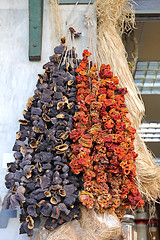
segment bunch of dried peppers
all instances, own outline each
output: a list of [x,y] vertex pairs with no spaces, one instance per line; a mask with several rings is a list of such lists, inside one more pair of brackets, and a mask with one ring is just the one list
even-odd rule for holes
[[89,72],[87,71],[88,65],[88,57],[92,54],[86,49],[83,54],[83,58],[79,66],[75,71],[80,74],[76,77],[77,81],[77,101],[79,111],[74,114],[74,128],[69,137],[74,141],[71,146],[72,152],[70,156],[70,167],[75,174],[82,176],[84,189],[80,192],[80,200],[86,207],[90,209],[94,208],[102,212],[109,210],[109,212],[115,212],[121,219],[125,213],[125,209],[129,208],[142,207],[143,205],[143,201],[136,185],[135,178],[135,174],[136,167],[134,162],[137,156],[134,150],[134,135],[136,131],[131,125],[131,123],[127,116],[128,111],[125,104],[125,99],[124,95],[128,92],[126,88],[119,88],[118,85],[119,81],[117,77],[113,77],[113,73],[109,65],[101,65],[100,70],[98,75],[96,66],[92,66]]

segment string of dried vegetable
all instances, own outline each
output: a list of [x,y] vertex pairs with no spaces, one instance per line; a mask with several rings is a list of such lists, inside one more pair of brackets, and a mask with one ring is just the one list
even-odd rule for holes
[[21,227],[20,228],[20,234],[27,233],[28,237],[33,235],[34,222],[37,218],[42,217],[46,218],[45,229],[52,230],[58,226],[73,219],[79,218],[80,214],[80,210],[75,207],[78,200],[78,194],[80,182],[77,178],[71,171],[67,163],[67,153],[70,152],[70,143],[69,136],[72,129],[73,117],[75,112],[76,86],[75,70],[71,68],[68,63],[62,64],[64,56],[71,58],[71,55],[75,64],[77,62],[75,52],[67,51],[65,44],[65,39],[61,39],[61,45],[54,49],[55,54],[49,58],[51,60],[42,67],[46,70],[44,74],[39,74],[39,78],[36,86],[37,88],[34,92],[34,96],[29,99],[27,105],[27,110],[23,111],[24,120],[19,120],[20,124],[20,129],[17,133],[16,140],[13,148],[15,161],[7,164],[9,173],[5,176],[6,186],[10,191],[3,200],[3,208],[8,209],[10,205],[12,209],[19,207],[23,210],[20,216]]
[[124,209],[128,208],[143,207],[143,201],[137,187],[135,181],[136,171],[135,160],[137,156],[134,150],[133,140],[135,139],[134,135],[136,131],[135,129],[131,127],[131,122],[126,116],[128,111],[124,102],[127,89],[118,87],[119,81],[117,77],[113,77],[113,74],[109,65],[101,65],[98,77],[96,66],[92,66],[89,72],[87,72],[88,62],[88,57],[92,54],[85,50],[83,54],[83,58],[79,66],[76,70],[80,75],[76,77],[77,81],[77,102],[79,110],[74,114],[74,128],[69,137],[75,142],[71,145],[72,153],[70,157],[70,165],[73,172],[78,175],[83,176],[84,190],[81,191],[80,198],[81,203],[90,209],[94,208],[102,212],[108,210],[111,212],[115,212],[121,219],[125,213]]

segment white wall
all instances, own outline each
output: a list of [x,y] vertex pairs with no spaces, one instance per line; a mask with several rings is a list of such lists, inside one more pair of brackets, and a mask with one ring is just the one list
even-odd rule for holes
[[[51,41],[51,28],[54,33],[55,26],[51,26],[51,18],[50,13],[49,0],[44,0],[43,34],[42,49],[42,59],[38,62],[29,62],[28,57],[29,39],[28,0],[0,0],[0,195],[3,200],[6,190],[4,184],[4,177],[6,170],[6,161],[12,161],[12,154],[11,150],[15,140],[16,132],[19,128],[18,119],[22,118],[22,112],[25,108],[26,103],[29,97],[32,96],[37,80],[37,73],[43,73],[42,65],[48,61],[48,57],[53,54],[53,45],[58,43],[55,37]],[[63,32],[65,36],[67,30],[65,23],[66,19],[68,19],[68,23],[73,25],[78,32],[82,32],[82,36],[79,40],[75,40],[74,44],[77,48],[80,57],[83,49],[87,47],[87,31],[84,25],[84,18],[83,14],[86,9],[86,5],[77,6],[70,16],[70,13],[74,7],[71,5],[60,5],[60,11],[61,20],[63,24]],[[19,224],[18,219],[10,219],[10,221],[7,229],[0,229],[0,240],[14,240],[29,239],[24,235],[19,236],[18,233]]]

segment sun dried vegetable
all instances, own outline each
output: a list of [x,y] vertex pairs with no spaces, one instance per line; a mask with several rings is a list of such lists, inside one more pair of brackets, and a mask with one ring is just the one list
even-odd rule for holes
[[131,124],[127,116],[128,111],[125,104],[125,100],[124,96],[127,92],[127,88],[119,88],[118,85],[119,81],[117,77],[113,77],[113,73],[109,65],[101,65],[99,76],[97,66],[92,66],[89,72],[87,71],[88,65],[88,57],[91,54],[86,49],[83,54],[83,58],[79,66],[75,71],[80,74],[76,77],[77,81],[77,97],[76,101],[78,105],[78,112],[75,113],[74,120],[74,128],[69,136],[73,140],[73,144],[71,145],[72,153],[70,157],[70,165],[74,174],[83,174],[83,189],[80,195],[80,201],[89,209],[95,208],[101,212],[108,210],[111,212],[116,212],[121,219],[125,213],[125,209],[129,208],[142,207],[143,205],[143,201],[136,185],[135,178],[135,174],[136,167],[134,162],[137,156],[134,150],[134,144],[133,144],[135,129],[131,127]]
[[[76,65],[72,64],[74,68],[65,61],[64,56],[70,54],[72,51],[67,51],[66,46],[63,44],[64,40],[61,45],[55,48],[55,54],[49,58],[51,60],[42,67],[46,70],[44,74],[38,74],[39,78],[34,92],[34,96],[29,99],[26,108],[28,109],[23,111],[24,120],[19,120],[20,124],[20,128],[16,136],[16,140],[13,148],[15,161],[8,164],[8,173],[5,178],[6,182],[6,186],[10,191],[3,200],[3,207],[8,209],[10,205],[12,209],[19,207],[23,210],[20,216],[21,227],[20,228],[20,233],[26,233],[29,237],[33,235],[34,222],[39,217],[46,217],[45,229],[51,230],[65,222],[70,221],[80,216],[80,210],[74,206],[78,201],[79,180],[71,171],[67,163],[67,154],[70,153],[70,141],[69,137],[72,129],[73,120],[73,116],[75,112],[76,86],[76,81],[74,69]],[[75,52],[72,52],[73,61],[77,63]]]

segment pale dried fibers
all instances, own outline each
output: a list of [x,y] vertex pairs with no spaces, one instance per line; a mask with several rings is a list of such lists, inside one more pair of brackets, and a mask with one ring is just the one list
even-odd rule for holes
[[79,221],[75,220],[72,222],[63,225],[59,228],[50,234],[46,240],[66,240],[70,239],[75,240],[109,240],[114,238],[120,235],[121,233],[121,225],[119,220],[115,214],[109,214],[105,213],[103,214],[97,213],[93,210],[88,210],[84,207],[80,210],[82,210],[82,215],[80,220]]
[[[126,100],[126,105],[129,111],[128,117],[131,122],[133,127],[139,128],[141,122],[144,115],[144,105],[142,101],[137,94],[137,90],[135,86],[134,81],[127,62],[125,49],[120,36],[117,31],[122,32],[126,29],[131,29],[134,25],[134,17],[132,1],[122,0],[97,0],[95,3],[98,21],[97,38],[97,49],[98,61],[99,65],[104,64],[110,64],[112,69],[113,73],[119,77],[121,87],[126,87],[128,91],[125,98]],[[154,159],[152,155],[148,150],[144,142],[143,142],[138,134],[136,134],[135,144],[136,146],[136,151],[140,156],[136,159],[137,171],[137,183],[139,190],[147,200],[156,200],[160,193],[160,167],[156,165]]]
[[136,133],[135,137],[135,149],[137,153],[138,151],[138,156],[136,162],[137,181],[138,187],[142,195],[145,195],[148,200],[152,200],[154,201],[158,198],[160,191],[160,168],[155,164],[154,159],[151,152],[148,150],[145,144],[139,135],[139,134]]
[[84,14],[84,18],[85,20],[84,25],[86,26],[87,30],[87,47],[88,49],[92,54],[89,59],[91,61],[93,61],[93,63],[97,63],[97,51],[94,50],[97,49],[97,31],[96,33],[97,24],[95,16],[95,10],[91,7],[90,3],[87,7],[87,9]]
[[[108,212],[102,213],[98,213],[93,210],[89,210],[84,207],[80,210],[82,210],[82,215],[79,221],[80,221],[81,228],[82,228],[85,234],[86,238],[82,238],[82,239],[87,240],[91,239],[102,240],[109,240],[114,238],[120,235],[121,233],[121,224],[118,218],[115,213],[109,214]],[[87,239],[87,235],[91,237]]]
[[50,4],[51,20],[52,27],[51,30],[51,39],[54,43],[54,31],[56,31],[56,36],[59,41],[61,40],[62,34],[61,24],[60,19],[60,15],[59,6],[57,2],[57,0],[49,0]]

